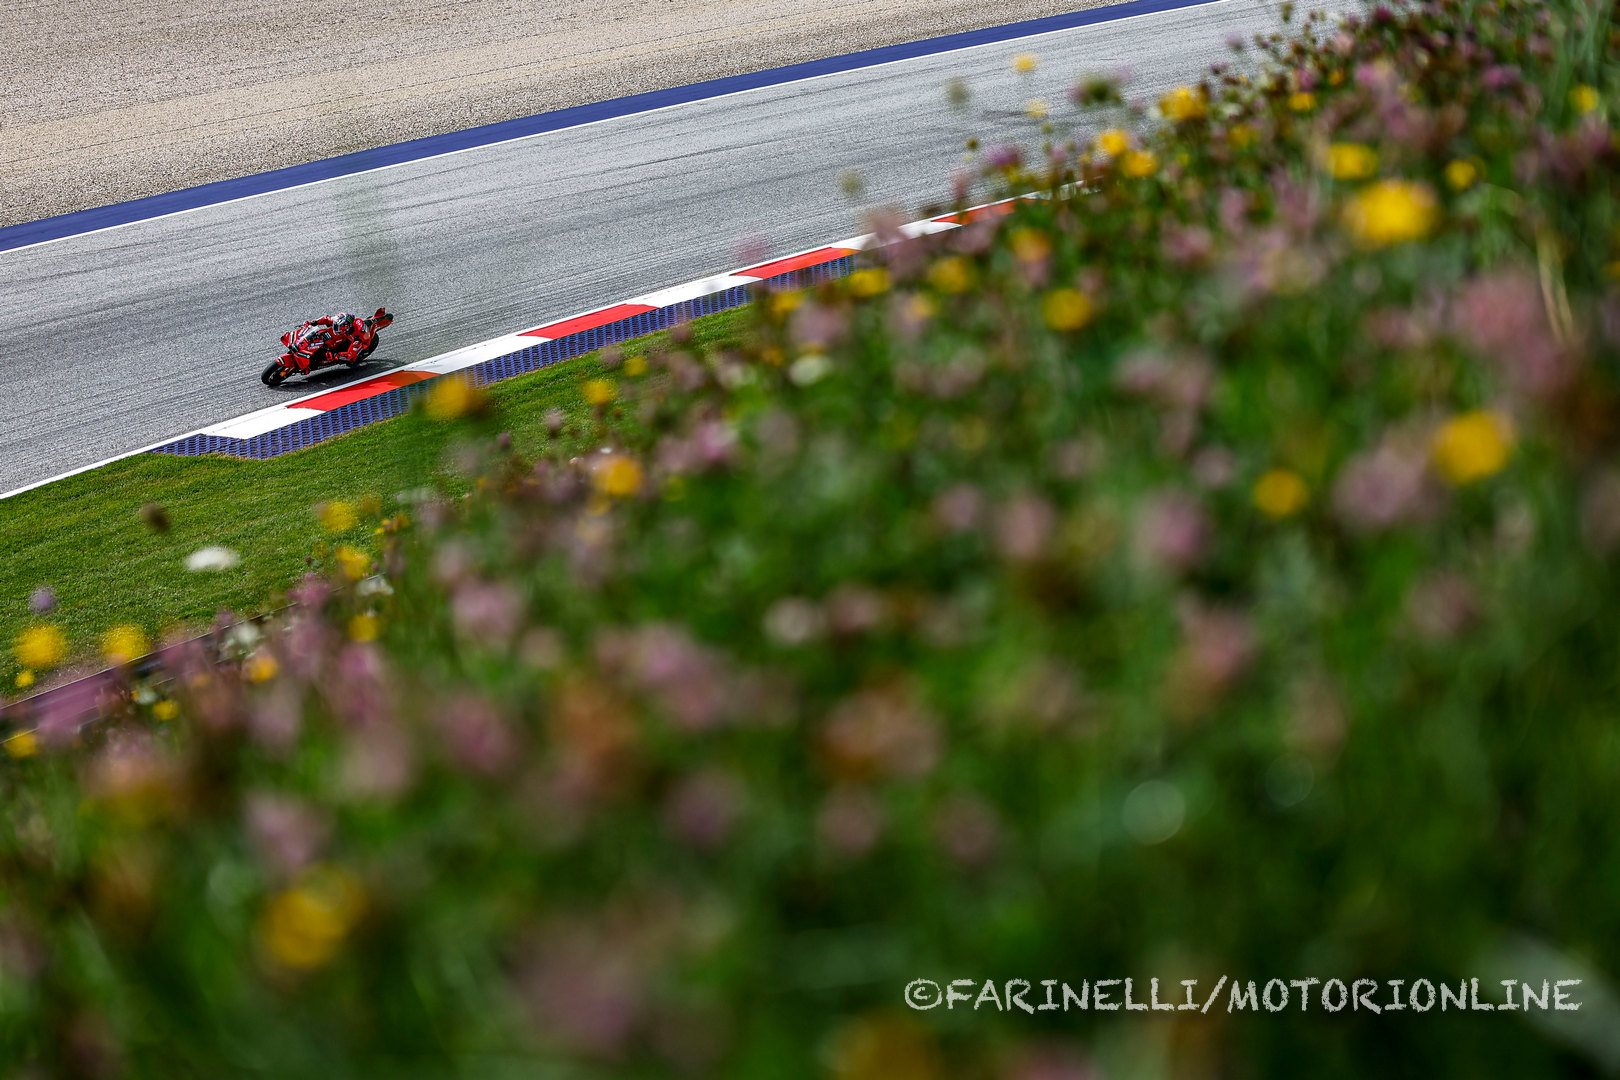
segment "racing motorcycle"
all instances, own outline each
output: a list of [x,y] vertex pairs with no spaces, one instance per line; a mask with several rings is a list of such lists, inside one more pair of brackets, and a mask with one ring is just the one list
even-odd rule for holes
[[[373,315],[359,320],[372,335],[371,343],[353,358],[342,356],[341,347],[347,344],[347,338],[332,327],[310,322],[282,336],[281,340],[286,349],[285,353],[266,367],[261,374],[261,380],[266,386],[275,387],[291,376],[312,373],[318,369],[341,365],[352,368],[358,366],[374,352],[381,338],[375,332],[393,323],[394,316],[381,307]],[[299,356],[308,360],[308,372],[301,370],[297,363]]]

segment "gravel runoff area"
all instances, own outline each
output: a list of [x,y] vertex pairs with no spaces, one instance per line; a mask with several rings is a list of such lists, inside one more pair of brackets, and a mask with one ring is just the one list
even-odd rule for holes
[[420,137],[625,95],[890,44],[1099,6],[1106,0],[774,0],[332,0],[319,4],[251,0],[0,0],[7,37],[36,43],[27,50],[0,50],[0,84],[7,92],[0,132],[0,224],[11,224]]

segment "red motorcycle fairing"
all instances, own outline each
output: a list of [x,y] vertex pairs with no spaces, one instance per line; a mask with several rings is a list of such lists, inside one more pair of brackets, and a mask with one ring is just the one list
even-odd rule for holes
[[[360,320],[363,336],[340,335],[335,329],[319,320],[308,323],[281,336],[281,342],[287,351],[261,373],[261,379],[267,386],[275,386],[295,374],[304,374],[340,363],[355,366],[368,357],[378,344],[377,331],[393,322],[394,316],[381,307],[375,314]],[[363,341],[363,347],[356,348]]]
[[332,343],[335,335],[330,328],[312,325],[307,325],[299,330],[289,344],[290,349],[297,354],[313,360],[321,353],[327,350]]

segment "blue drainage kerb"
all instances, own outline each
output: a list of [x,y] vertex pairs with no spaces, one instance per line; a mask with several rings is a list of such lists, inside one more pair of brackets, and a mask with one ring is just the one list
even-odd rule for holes
[[[752,301],[756,289],[775,291],[801,288],[848,275],[855,267],[855,255],[847,255],[758,282],[652,310],[499,356],[442,377],[461,377],[481,386],[518,376],[622,342],[642,337],[704,316],[745,306]],[[308,447],[355,429],[408,412],[415,397],[430,389],[435,379],[428,379],[347,404],[247,439],[197,433],[153,448],[150,453],[186,456],[217,454],[252,459],[266,459]]]

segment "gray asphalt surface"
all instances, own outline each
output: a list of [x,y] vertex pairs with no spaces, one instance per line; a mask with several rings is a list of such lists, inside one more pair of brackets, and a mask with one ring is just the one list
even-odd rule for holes
[[[1257,0],[1223,0],[1214,4],[908,61],[704,101],[381,170],[0,254],[0,388],[7,404],[0,440],[0,493],[312,391],[321,380],[296,380],[274,391],[258,383],[258,371],[279,351],[277,336],[304,319],[342,308],[364,312],[384,303],[400,315],[367,370],[378,371],[737,265],[739,241],[760,236],[776,255],[865,231],[864,211],[840,192],[839,172],[857,169],[867,183],[861,206],[892,205],[908,212],[945,199],[966,138],[1038,144],[1037,126],[1022,113],[1028,98],[1048,100],[1057,119],[1072,115],[1063,92],[1081,73],[1128,69],[1130,94],[1147,99],[1229,56],[1228,36],[1276,28],[1274,8]],[[966,79],[973,97],[966,111],[950,109],[942,89],[953,76]],[[1035,74],[1015,75],[1009,60],[1022,51],[1041,58]]]
[[728,0],[177,0],[0,0],[0,26],[11,39],[49,43],[49,64],[33,49],[0,49],[0,86],[7,90],[0,132],[0,224],[16,223],[507,119],[871,48],[1094,7],[1114,0]]

